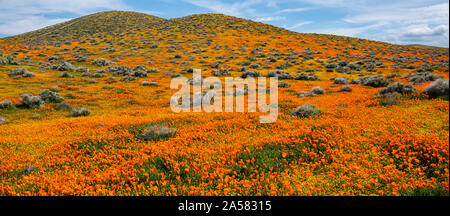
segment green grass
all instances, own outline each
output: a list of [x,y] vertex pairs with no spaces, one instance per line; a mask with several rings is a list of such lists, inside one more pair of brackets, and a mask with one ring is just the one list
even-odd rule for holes
[[405,190],[401,192],[401,195],[404,196],[449,196],[449,194],[444,187],[443,187],[439,185],[435,185],[434,187],[428,187],[412,189]]

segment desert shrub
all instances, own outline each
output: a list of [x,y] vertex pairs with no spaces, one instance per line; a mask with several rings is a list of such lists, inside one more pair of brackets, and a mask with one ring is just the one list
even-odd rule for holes
[[159,71],[155,68],[151,68],[153,69],[150,69],[146,72],[151,73],[156,73]]
[[440,98],[448,100],[449,98],[449,80],[439,79],[432,83],[424,89],[424,93],[428,95],[431,98]]
[[72,109],[72,113],[71,116],[74,117],[86,116],[90,115],[90,111],[88,109],[81,107],[77,107]]
[[67,62],[64,62],[59,65],[53,68],[60,71],[74,71],[75,69],[75,68],[71,63]]
[[342,92],[352,92],[352,90],[351,86],[347,85],[343,86],[342,86],[339,91]]
[[336,67],[336,72],[341,73],[350,74],[351,71],[349,67],[345,66],[340,66]]
[[243,71],[241,77],[241,78],[254,77],[260,77],[260,72],[258,71]]
[[411,76],[409,80],[409,82],[416,84],[417,84],[429,81],[434,81],[440,78],[442,78],[438,75],[430,72],[419,72],[421,73],[416,73]]
[[299,91],[298,97],[309,97],[317,95],[309,91],[301,91],[300,93]]
[[297,109],[290,113],[290,115],[299,117],[304,118],[310,117],[314,115],[316,115],[320,113],[320,110],[314,105],[308,103],[298,107]]
[[63,101],[64,99],[63,97],[56,93],[52,91],[48,90],[43,90],[40,94],[41,99],[46,102],[49,103],[59,103]]
[[191,79],[187,80],[187,83],[191,85],[195,85],[196,86],[201,85],[203,84],[203,80],[202,77],[194,77]]
[[311,89],[311,92],[315,94],[323,94],[327,91],[319,86],[317,87],[315,87]]
[[132,76],[137,77],[147,77],[147,68],[145,66],[139,65],[140,66],[136,66],[132,71],[133,71]]
[[320,80],[319,76],[315,74],[311,73],[310,74],[302,73],[300,74],[299,75],[294,77],[295,80],[302,80],[315,81]]
[[331,69],[336,68],[336,64],[332,63],[328,63],[330,64],[325,64],[325,67],[329,69]]
[[80,67],[76,69],[75,72],[80,72],[84,73],[85,72],[89,72],[89,68],[85,67]]
[[72,74],[67,72],[63,72],[60,77],[65,78],[72,78],[75,76],[73,75]]
[[397,82],[393,84],[392,84],[378,92],[378,94],[383,95],[390,93],[409,94],[418,92],[417,91],[417,89],[411,85],[407,84],[399,83],[401,82]]
[[106,66],[110,64],[111,62],[105,59],[101,58],[97,59],[93,62],[94,65],[101,66]]
[[364,77],[354,80],[352,80],[351,84],[360,84],[364,85],[378,88],[379,87],[385,87],[389,85],[388,81],[383,77],[380,75],[376,75],[378,76],[372,76]]
[[277,77],[279,79],[292,79],[292,76],[287,72],[279,70],[272,70],[274,71],[269,71],[267,77]]
[[21,76],[27,72],[29,71],[25,68],[13,68],[15,69],[11,69],[8,75],[11,76]]
[[36,75],[34,73],[27,71],[23,73],[22,76],[23,77],[33,77]]
[[292,86],[288,83],[284,82],[279,82],[278,85],[278,87],[283,88],[288,88]]
[[40,96],[34,96],[30,94],[23,94],[21,99],[20,100],[24,107],[29,108],[34,108],[43,107],[45,103]]
[[100,78],[108,76],[106,74],[95,72],[97,73],[92,74],[91,73],[89,77],[94,78]]
[[7,119],[0,117],[0,125],[3,124],[5,124],[9,122]]
[[385,77],[388,79],[397,78],[401,76],[397,74],[390,74]]
[[120,80],[120,81],[125,82],[136,80],[137,78],[133,76],[126,76],[121,79]]
[[111,66],[107,68],[108,73],[109,72],[113,72],[113,74],[111,75],[118,76],[124,76],[131,75],[131,69],[129,67],[123,66],[115,67],[117,66]]
[[158,48],[159,44],[157,43],[152,43],[151,45],[150,43],[150,48],[153,49]]
[[220,66],[221,62],[215,62],[211,64],[210,67],[213,68],[218,68]]
[[252,63],[249,67],[249,68],[254,69],[258,69],[260,66],[260,64],[256,63]]
[[63,101],[61,102],[53,105],[53,107],[56,111],[57,110],[69,111],[71,108],[71,107],[70,103],[66,102],[67,101]]
[[156,82],[143,81],[141,84],[143,86],[156,86],[159,84]]
[[349,82],[347,78],[337,77],[339,78],[335,78],[334,81],[335,84],[345,84],[345,85],[349,84]]
[[0,109],[3,109],[8,108],[12,106],[12,102],[6,99],[1,101],[0,102]]
[[228,69],[220,69],[218,70],[213,70],[212,73],[213,76],[229,76],[230,74]]
[[6,57],[0,57],[0,65],[6,65],[10,64],[10,60]]
[[176,135],[176,131],[178,131],[174,128],[170,128],[166,126],[160,125],[153,125],[151,126],[141,134],[140,138],[146,141],[152,140],[155,141],[159,141],[157,140],[168,138],[173,136]]
[[367,86],[376,87],[374,88],[385,87],[389,85],[389,84],[387,80],[381,76],[374,76],[370,78],[364,83],[363,84]]

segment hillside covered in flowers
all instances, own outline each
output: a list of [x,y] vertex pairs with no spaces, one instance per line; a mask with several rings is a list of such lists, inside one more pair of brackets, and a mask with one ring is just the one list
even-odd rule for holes
[[[203,14],[173,19],[164,19],[140,13],[112,11],[94,14],[17,36],[0,39],[0,195],[258,195],[449,195],[449,49],[433,49],[417,46],[404,46],[341,36],[298,33],[252,21],[219,14]],[[192,78],[193,69],[200,69],[206,77],[215,76],[222,80],[226,77],[279,77],[278,120],[271,124],[259,123],[260,112],[174,113],[170,108],[170,98],[177,90],[169,88],[172,78],[182,76]],[[235,89],[248,95],[245,89]]]

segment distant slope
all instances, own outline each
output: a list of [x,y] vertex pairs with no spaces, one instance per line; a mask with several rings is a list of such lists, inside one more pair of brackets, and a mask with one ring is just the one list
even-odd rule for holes
[[33,31],[15,36],[6,38],[6,40],[29,43],[40,43],[45,42],[49,43],[62,42],[65,40],[76,40],[86,36],[90,36],[99,33],[106,33],[121,32],[143,25],[163,20],[165,19],[138,12],[114,11],[109,11],[107,12],[101,12],[81,17]]
[[337,41],[347,43],[354,46],[360,45],[367,46],[396,47],[438,50],[448,50],[448,48],[435,47],[416,44],[408,45],[398,45],[382,42],[358,38],[326,34],[319,34],[315,33],[305,34],[294,32],[274,26],[254,21],[221,14],[197,14],[179,18],[165,19],[142,13],[126,11],[108,11],[93,14],[81,17],[26,33],[1,39],[11,43],[41,44],[60,44],[69,41],[73,41],[80,40],[87,37],[96,37],[95,34],[109,34],[116,33],[133,32],[133,29],[158,32],[162,34],[177,34],[175,33],[201,35],[206,34],[213,35],[222,33],[229,30],[233,30],[237,34],[248,33],[252,34],[256,33],[270,35],[274,37],[278,35],[292,35],[303,36],[308,35],[316,38],[320,38],[337,42]]
[[289,32],[288,30],[270,25],[257,22],[250,20],[235,17],[221,14],[208,13],[210,14],[200,14],[187,16],[185,17],[170,19],[165,27],[166,28],[172,28],[172,30],[188,33],[204,33],[209,31],[213,29],[218,31],[213,33],[220,33],[226,30],[231,30],[251,32],[268,33],[285,33]]

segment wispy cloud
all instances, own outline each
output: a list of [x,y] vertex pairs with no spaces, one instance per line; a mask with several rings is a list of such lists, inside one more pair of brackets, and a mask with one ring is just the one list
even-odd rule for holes
[[52,0],[38,0],[40,1],[28,0],[15,1],[5,0],[0,0],[0,34],[9,35],[14,35],[38,29],[50,25],[69,20],[66,15],[64,17],[66,18],[60,18],[61,14],[71,14],[75,17],[88,14],[100,9],[109,10],[129,10],[130,8],[126,4],[119,0],[80,0],[74,1]]
[[305,25],[307,25],[313,23],[312,21],[303,21],[305,22],[301,22],[294,25],[290,27],[287,27],[287,29],[291,30],[295,30]]
[[286,17],[281,16],[277,16],[273,17],[270,16],[266,17],[262,17],[254,19],[255,21],[260,22],[266,22],[275,21],[286,20]]
[[312,10],[312,8],[287,8],[289,9],[284,9],[277,12],[278,13],[289,13],[302,12]]
[[218,13],[222,13],[235,16],[244,17],[249,13],[254,14],[256,10],[252,9],[251,6],[263,3],[265,1],[261,0],[245,0],[231,3],[227,3],[223,1],[219,0],[183,0],[196,6],[208,9]]

